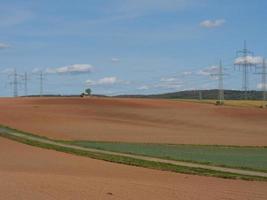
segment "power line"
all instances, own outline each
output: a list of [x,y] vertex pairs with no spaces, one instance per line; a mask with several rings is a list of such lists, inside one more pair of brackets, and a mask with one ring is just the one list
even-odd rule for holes
[[266,104],[267,98],[267,76],[266,78],[267,72],[266,61],[264,58],[263,62],[263,66],[262,79],[263,95],[263,99]]
[[14,69],[13,74],[10,75],[13,76],[13,81],[9,83],[13,86],[13,97],[17,97],[18,95],[18,75],[16,69]]
[[39,84],[40,83],[39,87],[40,91],[39,92],[40,96],[43,96],[43,89],[44,75],[43,71],[40,71],[39,76],[39,82],[40,80]]
[[260,73],[256,73],[262,75],[262,81],[261,86],[263,94],[263,108],[267,106],[266,102],[267,100],[267,72],[266,59],[264,58],[262,62],[262,72]]
[[19,96],[18,87],[19,85],[24,84],[24,92],[26,97],[28,89],[27,85],[28,77],[27,73],[26,71],[24,75],[19,74],[16,69],[14,69],[12,74],[7,75],[10,76],[14,77],[12,78],[14,79],[10,82],[10,85],[14,86],[13,87],[13,97],[17,97]]
[[43,82],[44,76],[43,78],[43,73],[41,70],[40,75],[40,96],[44,95],[43,94]]
[[202,94],[202,91],[200,89],[199,92],[199,99],[201,102],[203,98]]
[[13,83],[14,89],[13,87],[14,91],[13,90],[14,93],[14,97],[17,97],[18,95],[18,81],[17,77],[18,79],[18,75],[15,68],[14,73],[14,83],[13,81],[14,85]]
[[254,64],[251,62],[249,62],[248,58],[249,56],[253,56],[253,52],[252,52],[247,49],[247,45],[245,40],[244,42],[244,47],[242,50],[238,51],[237,52],[237,59],[240,59],[239,62],[237,62],[236,61],[235,66],[239,66],[239,71],[241,67],[242,69],[242,87],[244,91],[244,99],[248,99],[249,80],[249,69],[256,66],[256,64]]
[[223,78],[224,74],[223,69],[222,62],[220,59],[219,72],[219,88],[218,86],[219,90],[219,102],[221,106],[224,102],[224,87]]
[[220,105],[223,105],[224,103],[224,79],[223,77],[225,76],[224,69],[222,63],[222,61],[220,60],[218,69],[218,73],[212,73],[211,76],[219,77],[218,78],[218,100]]
[[224,76],[225,76],[223,67],[221,59],[219,63],[218,73],[214,73],[210,75],[213,76],[219,77],[218,78],[218,101],[219,105],[223,105],[224,103]]
[[28,81],[29,79],[28,74],[26,71],[23,76],[22,74],[22,79],[24,83],[24,96],[27,96],[28,94]]
[[40,97],[43,96],[44,86],[45,74],[42,70],[38,70],[38,71],[33,73],[33,75],[37,76],[37,78],[39,81],[39,95]]

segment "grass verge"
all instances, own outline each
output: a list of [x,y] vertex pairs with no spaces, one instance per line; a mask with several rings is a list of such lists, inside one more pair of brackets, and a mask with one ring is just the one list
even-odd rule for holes
[[240,169],[263,172],[267,172],[267,147],[247,147],[204,145],[190,145],[168,144],[160,144],[138,143],[105,142],[83,141],[69,141],[64,143],[78,146],[114,152],[125,153],[129,154],[146,156],[170,160],[182,161],[224,167]]
[[[267,178],[262,177],[242,175],[233,173],[223,172],[213,170],[198,168],[180,166],[176,165],[157,162],[149,161],[122,156],[113,155],[101,153],[97,153],[88,151],[79,150],[68,147],[64,147],[56,145],[39,142],[19,137],[7,134],[4,134],[0,132],[0,136],[22,143],[33,146],[58,151],[76,155],[83,156],[106,161],[123,164],[134,166],[143,167],[147,168],[174,172],[188,174],[207,176],[217,177],[229,179],[238,179],[254,181],[267,181]],[[29,134],[33,136],[33,134]]]

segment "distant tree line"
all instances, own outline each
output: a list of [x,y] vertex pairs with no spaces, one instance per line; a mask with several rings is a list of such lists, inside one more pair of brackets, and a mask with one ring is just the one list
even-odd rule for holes
[[[117,96],[117,97],[146,98],[154,98],[173,99],[199,99],[200,93],[201,91],[201,98],[204,99],[218,99],[218,90],[192,90],[188,91],[184,91],[169,93],[160,94],[144,95],[121,95]],[[239,90],[225,90],[224,93],[225,99],[232,100],[240,100],[244,99],[244,92]],[[248,95],[250,100],[261,100],[263,95],[261,91],[257,91],[253,90],[252,91],[248,91]]]

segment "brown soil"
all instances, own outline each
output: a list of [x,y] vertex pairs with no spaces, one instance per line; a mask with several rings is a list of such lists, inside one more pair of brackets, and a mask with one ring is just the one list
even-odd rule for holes
[[19,129],[37,134],[59,139],[91,140],[102,141],[146,142],[158,143],[211,144],[267,146],[267,109],[228,107],[223,107],[212,105],[187,102],[178,102],[167,100],[131,99],[107,98],[19,98],[15,99],[11,98],[2,98],[0,101],[0,124],[7,125]]
[[50,150],[46,150],[28,146],[2,138],[0,138],[0,199],[15,200],[19,199],[24,200],[38,199],[39,200],[62,199],[66,200],[71,199],[115,199],[128,200],[136,199],[140,200],[144,199],[163,200],[212,200],[229,199],[242,200],[246,199],[263,200],[267,198],[267,182],[256,182],[233,180],[187,175],[173,173],[128,166],[105,162],[58,152]]

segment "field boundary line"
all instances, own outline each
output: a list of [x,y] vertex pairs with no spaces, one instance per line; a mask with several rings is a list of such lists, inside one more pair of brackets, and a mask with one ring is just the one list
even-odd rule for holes
[[194,163],[182,161],[169,160],[165,159],[151,157],[145,156],[122,153],[113,152],[109,151],[83,147],[63,143],[51,140],[47,138],[44,138],[32,135],[28,135],[24,133],[7,128],[3,127],[0,127],[0,132],[3,134],[28,140],[45,144],[59,146],[57,147],[69,148],[74,150],[78,150],[86,152],[90,152],[104,154],[114,156],[119,156],[131,158],[141,160],[153,162],[157,162],[167,164],[175,165],[184,167],[197,168],[216,171],[221,172],[230,173],[248,176],[251,176],[267,178],[267,173],[255,171],[236,169],[225,167],[214,166]]

